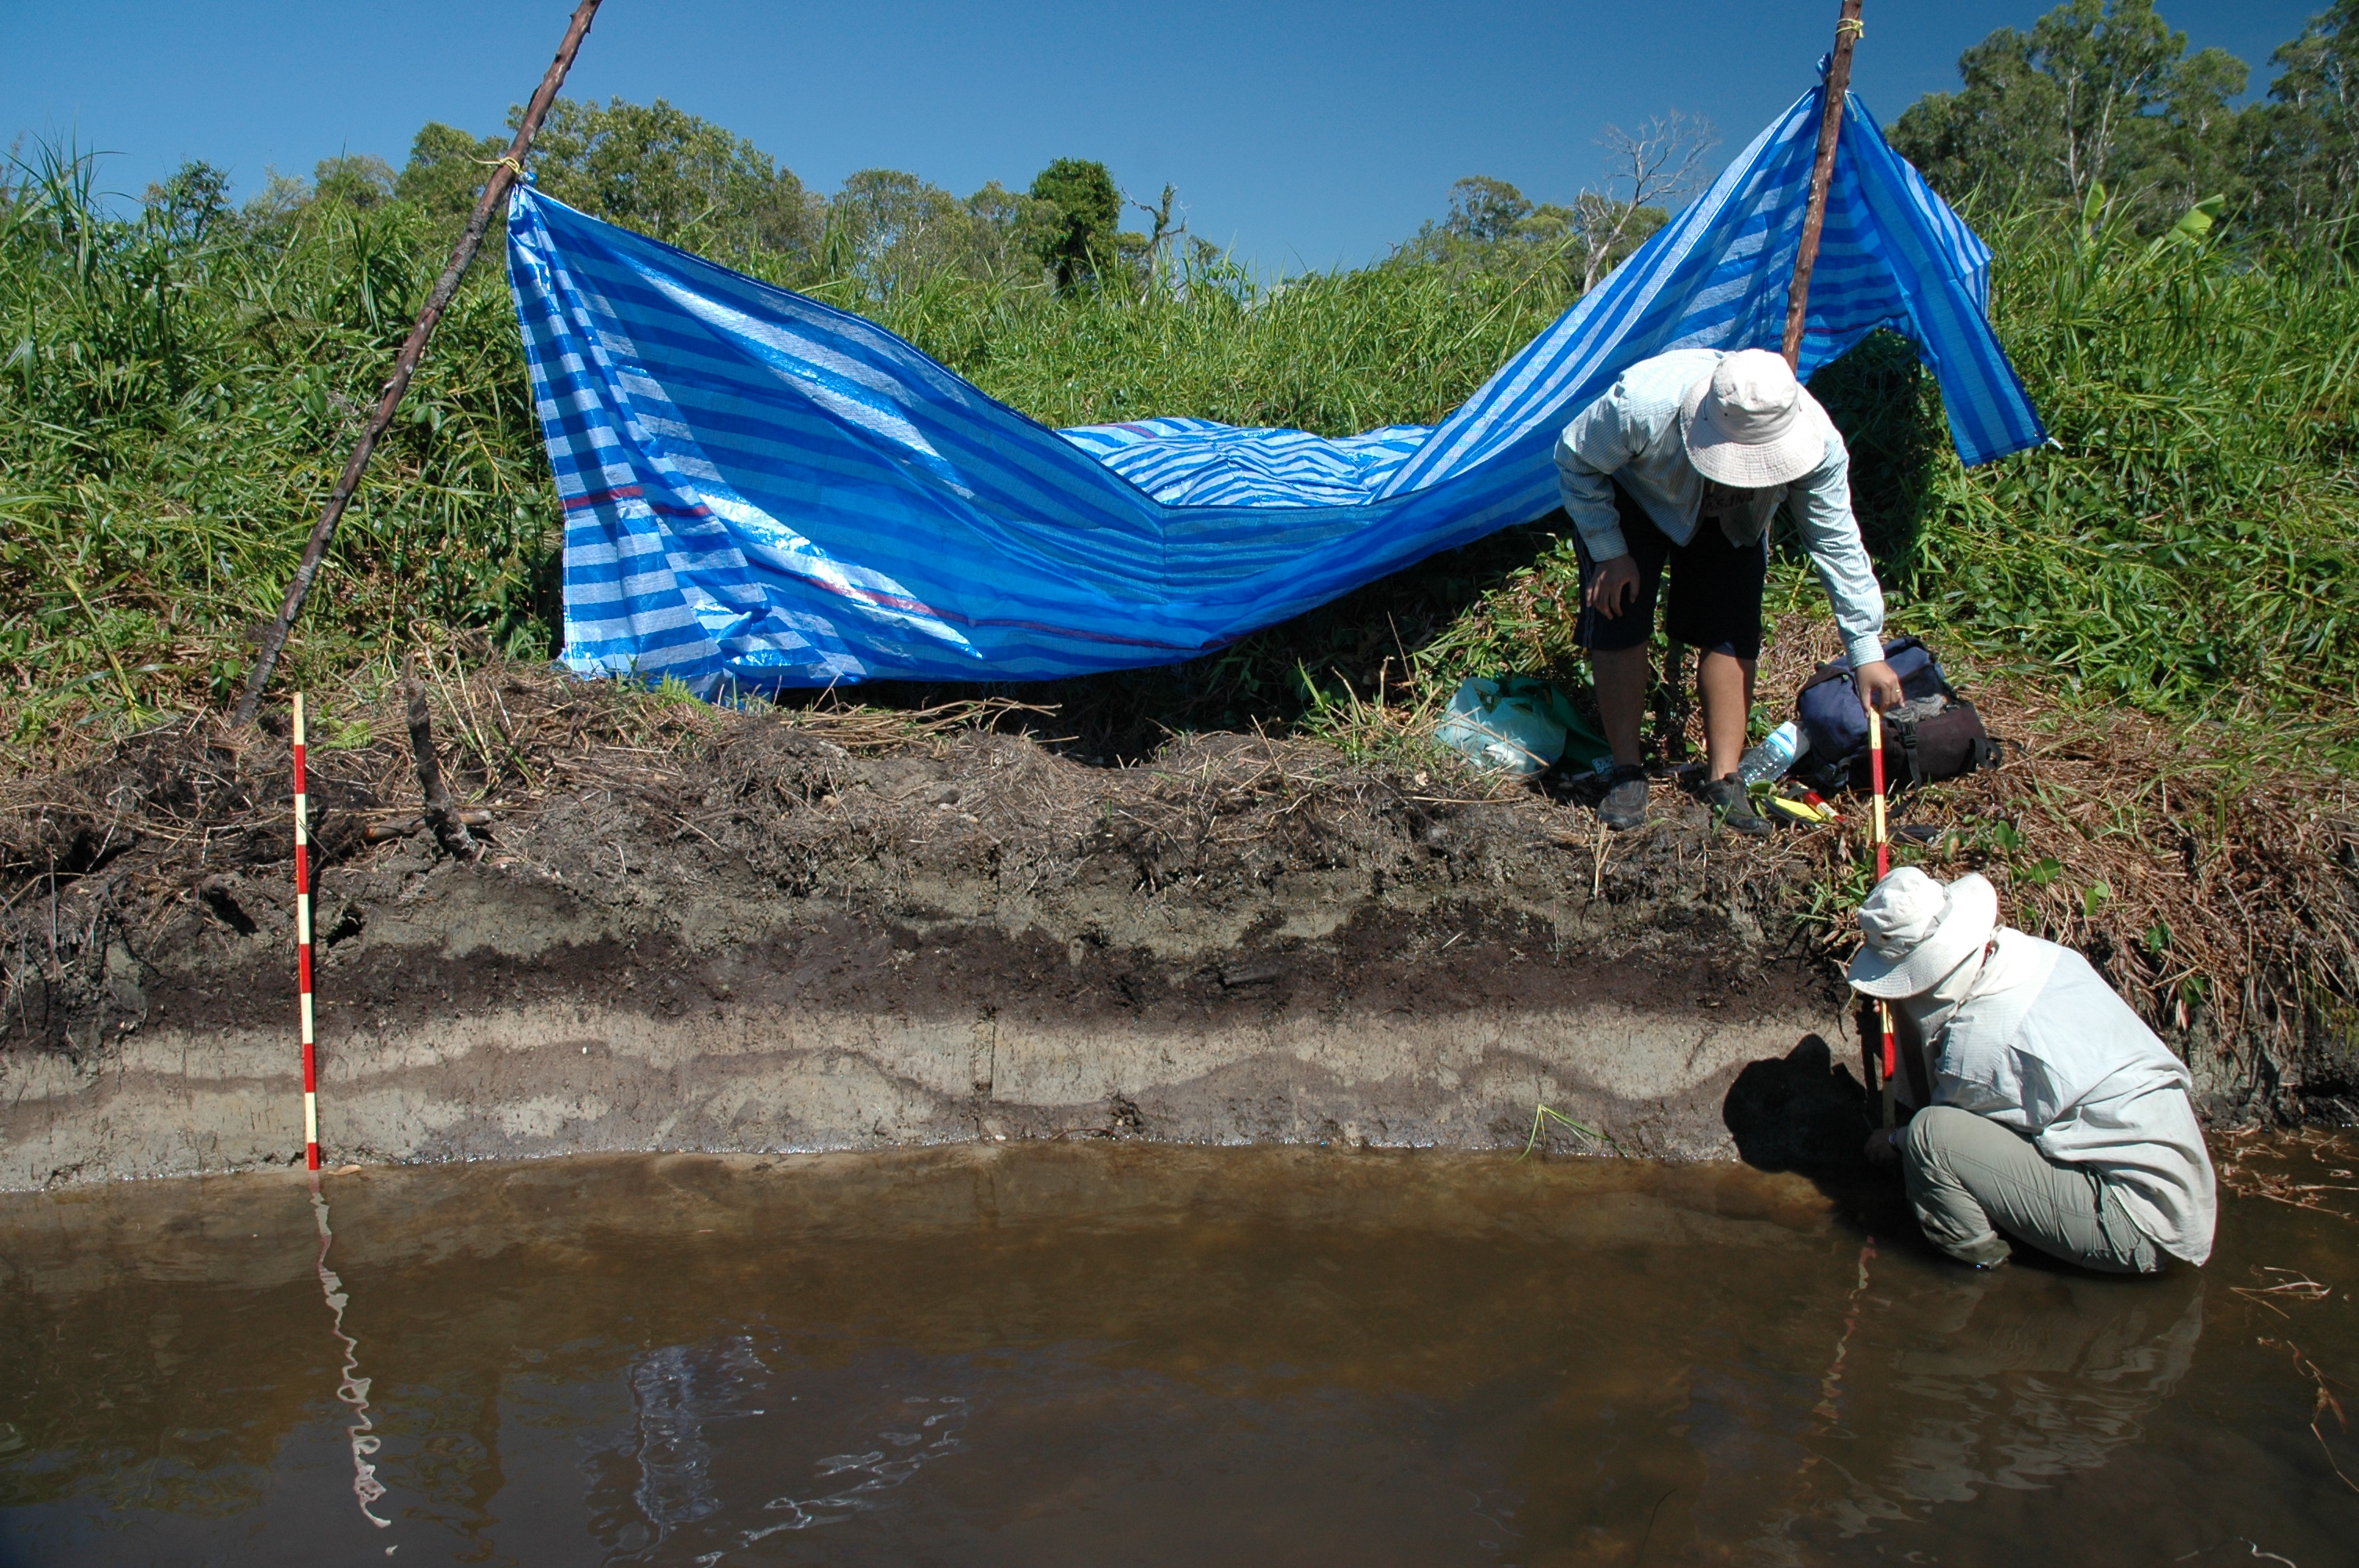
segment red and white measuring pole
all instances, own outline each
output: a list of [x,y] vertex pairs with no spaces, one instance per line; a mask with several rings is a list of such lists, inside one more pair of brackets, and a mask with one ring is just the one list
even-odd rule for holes
[[313,1000],[313,935],[308,856],[308,816],[305,763],[306,740],[303,696],[299,691],[293,697],[293,773],[301,1057],[307,1170],[320,1170]]
[[[1880,712],[1870,706],[1868,716],[1873,799],[1872,813],[1877,878],[1879,883],[1890,871],[1890,856],[1886,812],[1885,759]],[[1886,1129],[1895,1127],[1894,1078],[1898,1067],[1895,1031],[1889,1001],[1879,1000],[1875,1006],[1881,1031],[1882,1108]]]

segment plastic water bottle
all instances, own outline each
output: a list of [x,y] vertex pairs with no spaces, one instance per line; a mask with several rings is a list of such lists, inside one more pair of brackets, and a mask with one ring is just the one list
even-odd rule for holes
[[1808,750],[1808,741],[1802,735],[1796,721],[1789,720],[1774,730],[1759,743],[1743,753],[1737,772],[1739,780],[1747,787],[1759,783],[1773,782],[1784,776]]

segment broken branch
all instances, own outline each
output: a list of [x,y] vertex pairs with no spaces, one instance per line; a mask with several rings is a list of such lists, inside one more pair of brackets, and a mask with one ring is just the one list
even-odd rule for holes
[[430,715],[422,684],[415,677],[414,667],[406,675],[407,720],[424,803],[424,819],[443,849],[457,859],[473,862],[481,853],[445,788],[432,735]]

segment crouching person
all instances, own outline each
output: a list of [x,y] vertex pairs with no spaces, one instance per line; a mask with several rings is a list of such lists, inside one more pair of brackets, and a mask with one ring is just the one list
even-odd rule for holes
[[1985,1269],[2006,1261],[2012,1239],[2097,1271],[2152,1273],[2170,1256],[2201,1265],[2212,1251],[2216,1216],[2214,1176],[2189,1097],[2189,1071],[2077,952],[1997,925],[1995,890],[1977,874],[1943,885],[1913,867],[1886,876],[1860,910],[1864,946],[1848,971],[1854,989],[1894,1004],[1899,1031],[1920,1048],[1931,1102],[1897,1132],[1874,1132],[1867,1152],[1879,1163],[1899,1159],[1912,1208],[1928,1238],[1956,1259]]

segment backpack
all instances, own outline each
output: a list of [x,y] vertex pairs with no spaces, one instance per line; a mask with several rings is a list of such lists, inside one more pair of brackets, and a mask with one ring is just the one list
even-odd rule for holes
[[[1972,703],[1957,694],[1931,653],[1919,639],[1909,635],[1887,643],[1885,654],[1902,684],[1904,703],[1886,712],[1883,719],[1887,786],[1914,784],[1957,776],[1998,762],[1998,748]],[[1821,665],[1797,696],[1798,721],[1810,745],[1806,768],[1821,788],[1870,787],[1867,719],[1855,693],[1848,659]]]

